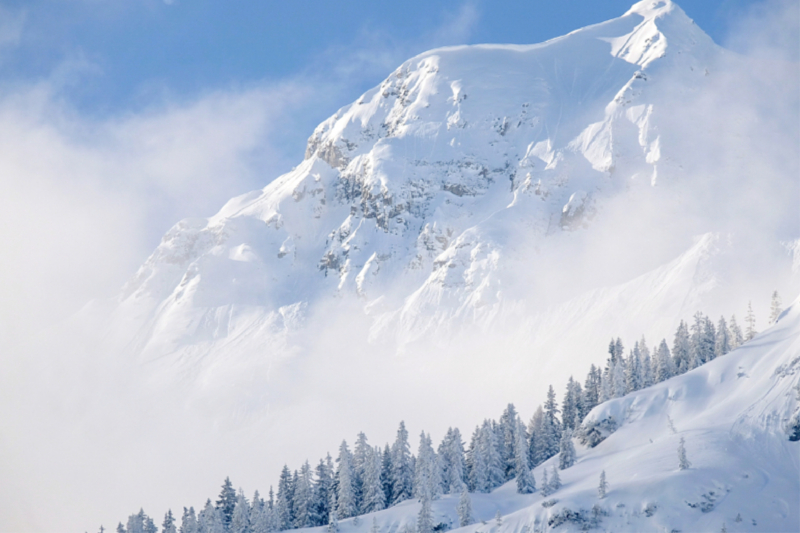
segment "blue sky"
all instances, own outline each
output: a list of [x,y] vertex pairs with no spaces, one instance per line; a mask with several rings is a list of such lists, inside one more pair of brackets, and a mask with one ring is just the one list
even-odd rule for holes
[[[228,85],[272,81],[331,68],[332,56],[344,56],[358,49],[376,49],[397,62],[430,46],[487,42],[536,43],[555,37],[577,28],[619,16],[630,6],[630,0],[499,1],[452,2],[440,0],[384,2],[358,0],[284,2],[244,0],[221,1],[203,0],[74,0],[1,1],[3,22],[0,26],[1,64],[4,79],[35,79],[49,76],[67,64],[75,71],[64,89],[70,101],[89,114],[100,115],[141,108],[166,97],[185,98]],[[743,14],[752,0],[687,0],[679,4],[718,43],[726,41],[730,21]],[[368,69],[359,71],[350,82],[351,97],[380,81],[383,71]]]

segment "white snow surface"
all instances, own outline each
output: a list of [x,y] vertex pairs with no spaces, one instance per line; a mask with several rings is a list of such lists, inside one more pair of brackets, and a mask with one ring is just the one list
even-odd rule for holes
[[[787,431],[789,418],[800,409],[800,297],[783,314],[777,324],[734,351],[685,374],[595,407],[584,422],[614,419],[620,427],[593,449],[576,442],[577,463],[559,473],[563,488],[545,497],[538,491],[530,495],[517,494],[514,479],[489,494],[471,494],[475,524],[459,529],[456,511],[459,495],[446,495],[433,503],[434,522],[464,533],[506,533],[560,531],[702,532],[739,531],[800,532],[800,442],[789,442]],[[361,516],[357,525],[352,518],[339,523],[341,533],[368,533],[375,519],[382,533],[402,533],[407,526],[414,528],[420,503],[408,501],[386,510]],[[533,470],[539,490],[545,468],[549,474],[558,463],[557,455]],[[677,450],[682,437],[692,467],[680,471]],[[609,486],[605,499],[598,496],[600,471],[605,471]],[[558,522],[557,516],[572,515],[572,520]]]

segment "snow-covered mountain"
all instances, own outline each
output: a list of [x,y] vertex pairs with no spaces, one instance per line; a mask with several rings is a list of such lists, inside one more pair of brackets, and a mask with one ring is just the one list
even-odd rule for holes
[[[676,230],[669,239],[658,232],[665,218],[645,220],[655,212],[679,209],[698,177],[691,169],[705,167],[713,150],[685,144],[698,119],[687,110],[685,126],[675,129],[676,101],[690,102],[706,93],[728,54],[712,42],[675,4],[665,1],[637,3],[623,16],[535,46],[485,45],[436,49],[406,61],[381,84],[321,124],[310,137],[304,162],[263,189],[230,200],[214,218],[184,220],[175,226],[123,291],[109,327],[129,350],[145,361],[166,358],[184,374],[232,349],[279,359],[292,347],[291,333],[301,331],[324,302],[355,297],[369,318],[371,342],[390,342],[400,350],[419,339],[447,339],[476,324],[484,331],[499,324],[528,339],[546,331],[557,337],[573,326],[576,309],[604,318],[608,327],[663,335],[702,304],[724,311],[742,309],[743,296],[719,302],[704,297],[716,287],[736,282],[711,264],[727,234],[703,237],[692,246],[689,232]],[[778,285],[789,277],[789,254],[777,268]],[[615,230],[642,225],[641,233],[614,234]],[[615,261],[600,249],[607,245],[611,254],[629,250]],[[627,282],[639,275],[651,276],[649,281]],[[604,330],[602,338],[623,332]],[[655,320],[665,327],[643,327]]]
[[[146,379],[154,418],[176,406],[227,431],[220,446],[237,449],[228,471],[233,478],[263,487],[283,463],[324,453],[316,449],[360,429],[381,438],[399,420],[437,432],[452,424],[467,428],[512,402],[528,417],[551,383],[560,389],[571,374],[582,378],[591,363],[603,363],[609,337],[622,337],[628,345],[644,334],[652,346],[696,312],[742,316],[751,298],[761,321],[772,289],[791,296],[800,292],[800,232],[792,198],[798,198],[797,154],[781,148],[770,133],[769,93],[741,89],[757,77],[747,60],[720,48],[670,0],[644,0],[620,17],[541,44],[460,46],[433,50],[406,61],[380,84],[318,126],[309,139],[304,161],[263,188],[230,200],[214,217],[183,220],[174,226],[114,302],[94,302],[79,319],[81,332],[96,331],[102,356],[135,363]],[[778,502],[782,490],[799,492],[786,475],[798,469],[775,424],[755,412],[786,414],[784,401],[791,379],[778,379],[772,370],[797,351],[797,306],[775,329],[719,361],[652,388],[600,406],[590,417],[615,416],[626,423],[596,449],[582,451],[556,506],[543,508],[537,496],[517,496],[509,486],[475,499],[476,514],[488,521],[472,529],[536,530],[563,509],[588,509],[600,466],[610,464],[607,527],[635,531],[671,527],[689,532],[686,503],[715,497],[712,514],[697,513],[699,524],[736,530],[728,514],[736,507],[763,530],[797,522],[797,512]],[[672,473],[676,442],[664,420],[668,414],[685,437],[695,471]],[[754,446],[769,449],[785,472],[743,463]],[[763,520],[743,498],[758,494],[757,482],[765,483],[771,518]],[[412,520],[414,502],[384,512],[395,521]],[[269,435],[269,455],[240,459],[262,444],[263,435]],[[162,427],[193,427],[182,414]],[[313,426],[321,442],[294,438]],[[645,518],[644,504],[657,505],[656,518]],[[454,503],[445,498],[436,504],[443,514]],[[489,521],[500,508],[503,527]],[[204,457],[216,457],[216,446],[209,444]],[[214,440],[193,439],[199,448]]]

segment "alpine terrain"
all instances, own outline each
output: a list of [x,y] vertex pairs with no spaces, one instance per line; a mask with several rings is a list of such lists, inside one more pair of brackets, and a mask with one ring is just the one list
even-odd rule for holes
[[[577,531],[800,531],[800,442],[789,440],[800,393],[800,303],[796,302],[775,322],[767,319],[770,294],[777,291],[790,301],[800,292],[800,242],[797,125],[783,126],[797,117],[797,65],[753,60],[719,47],[671,0],[643,0],[620,17],[540,44],[458,46],[432,50],[407,60],[378,85],[319,125],[309,137],[304,161],[263,188],[229,200],[213,217],[184,220],[175,225],[114,301],[91,303],[72,323],[94,334],[92,354],[135,367],[153,404],[153,416],[176,405],[233,436],[229,455],[206,454],[216,470],[195,477],[184,501],[169,501],[154,487],[163,507],[202,506],[200,484],[221,470],[265,495],[284,463],[294,464],[335,451],[341,438],[362,430],[390,441],[399,421],[438,434],[457,424],[468,441],[468,429],[514,402],[526,423],[552,383],[560,394],[571,375],[581,382],[592,364],[605,365],[609,337],[655,351],[663,337],[672,350],[675,330],[699,311],[712,317],[736,315],[742,325],[753,316],[762,332],[732,351],[723,350],[658,380],[607,397],[577,422],[563,418],[576,451],[558,489],[545,497],[543,475],[553,476],[558,456],[532,465],[537,491],[519,495],[515,481],[469,495],[475,519],[464,532]],[[418,495],[392,507],[335,525],[344,533],[398,533],[419,525],[421,505],[438,529],[459,528],[459,494],[446,494],[432,502]],[[794,93],[792,108],[777,106],[771,92],[777,86]],[[202,448],[215,437],[191,437]],[[602,471],[606,496],[597,495]]]

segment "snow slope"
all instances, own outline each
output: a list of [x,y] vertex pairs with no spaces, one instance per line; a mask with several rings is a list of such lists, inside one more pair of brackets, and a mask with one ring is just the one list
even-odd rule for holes
[[[549,496],[517,494],[514,480],[488,494],[472,494],[475,525],[459,529],[456,511],[459,495],[444,496],[432,504],[436,522],[464,532],[482,532],[611,531],[661,532],[665,531],[704,532],[726,531],[794,532],[800,530],[800,442],[789,442],[787,428],[790,417],[800,409],[800,297],[783,314],[777,324],[738,349],[692,371],[643,390],[601,404],[590,413],[584,423],[614,418],[620,427],[593,449],[576,444],[578,459],[575,465],[561,472],[562,488]],[[367,533],[375,520],[382,533],[397,533],[414,526],[420,504],[412,500],[389,509],[362,516],[357,526],[352,519],[340,522],[341,533]],[[680,438],[684,438],[691,468],[679,470],[677,452]],[[544,469],[551,470],[559,458],[555,457],[533,470],[540,489]],[[610,487],[605,498],[598,498],[599,476],[604,469]]]

